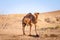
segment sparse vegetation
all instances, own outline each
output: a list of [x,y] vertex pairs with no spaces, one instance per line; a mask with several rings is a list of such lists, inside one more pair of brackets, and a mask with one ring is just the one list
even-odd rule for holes
[[58,35],[54,34],[50,34],[50,35],[45,34],[45,37],[58,37]]
[[55,23],[55,21],[53,21],[49,18],[47,18],[46,17],[45,22],[50,23]]
[[60,28],[60,26],[58,25],[54,28],[56,29]]
[[56,21],[60,21],[60,17],[56,17]]
[[41,30],[53,29],[57,29],[60,28],[60,26],[58,25],[55,27],[53,27],[41,28]]
[[48,24],[49,23],[51,22],[50,19],[50,18],[46,18],[45,20]]

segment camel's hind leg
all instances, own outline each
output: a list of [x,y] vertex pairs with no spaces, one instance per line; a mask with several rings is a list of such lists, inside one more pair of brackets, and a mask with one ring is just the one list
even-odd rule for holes
[[24,36],[25,34],[25,28],[26,24],[22,24],[23,28],[22,27],[23,33]]

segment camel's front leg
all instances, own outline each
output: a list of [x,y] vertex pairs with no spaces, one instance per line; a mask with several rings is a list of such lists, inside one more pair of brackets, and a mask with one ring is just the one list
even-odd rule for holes
[[35,32],[37,36],[39,34],[37,34],[36,23],[35,25]]

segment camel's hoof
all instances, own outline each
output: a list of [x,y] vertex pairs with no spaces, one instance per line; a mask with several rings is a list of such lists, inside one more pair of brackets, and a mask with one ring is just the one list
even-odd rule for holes
[[38,33],[36,36],[37,37],[39,37]]

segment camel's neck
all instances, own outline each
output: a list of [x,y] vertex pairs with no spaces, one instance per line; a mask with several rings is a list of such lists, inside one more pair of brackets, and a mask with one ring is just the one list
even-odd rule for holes
[[37,21],[38,18],[38,15],[34,15]]

